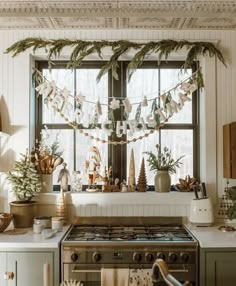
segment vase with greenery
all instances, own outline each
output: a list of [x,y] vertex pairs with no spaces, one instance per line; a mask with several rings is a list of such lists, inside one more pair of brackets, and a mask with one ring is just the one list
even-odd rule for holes
[[41,185],[40,178],[35,167],[34,163],[32,163],[27,149],[26,154],[21,154],[22,158],[15,161],[14,165],[12,170],[7,173],[7,178],[12,186],[12,191],[16,197],[16,201],[10,202],[10,208],[13,215],[13,222],[15,227],[30,227],[33,223],[33,219],[36,214],[36,202],[31,200],[35,197],[35,195],[41,191]]
[[181,163],[181,159],[185,156],[182,156],[175,160],[173,159],[171,154],[171,150],[166,147],[165,146],[162,153],[159,145],[156,145],[157,150],[157,154],[154,154],[152,151],[144,153],[148,155],[147,163],[148,162],[151,171],[155,171],[156,172],[154,180],[155,191],[160,192],[168,192],[170,191],[171,181],[170,174],[172,174],[176,173],[176,169],[180,167]]
[[46,125],[41,133],[41,139],[36,147],[32,150],[31,155],[31,161],[35,164],[37,172],[40,176],[42,187],[42,192],[51,192],[53,188],[53,173],[56,168],[63,163],[63,159],[61,156],[63,152],[59,150],[60,148],[59,144],[58,133],[54,139],[50,133]]

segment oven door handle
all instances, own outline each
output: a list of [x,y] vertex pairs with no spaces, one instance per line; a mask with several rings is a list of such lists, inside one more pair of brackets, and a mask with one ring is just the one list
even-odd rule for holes
[[87,270],[89,269],[83,270],[74,269],[73,268],[72,273],[97,273],[102,271],[100,270]]
[[169,269],[169,272],[172,273],[187,273],[190,271],[187,269]]

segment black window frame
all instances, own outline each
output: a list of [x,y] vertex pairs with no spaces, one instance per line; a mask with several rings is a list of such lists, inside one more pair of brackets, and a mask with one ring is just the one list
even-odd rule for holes
[[[182,123],[170,123],[166,122],[164,126],[159,129],[159,140],[161,140],[161,136],[162,130],[182,130],[186,129],[193,130],[193,176],[199,179],[200,169],[200,155],[199,144],[200,140],[199,135],[199,89],[193,93],[192,100],[192,123],[188,124]],[[108,145],[108,166],[112,166],[113,171],[114,169],[113,177],[116,178],[126,179],[127,175],[126,165],[127,159],[127,147],[125,143],[124,145]],[[127,71],[128,61],[120,61],[119,64],[118,74],[119,80],[113,79],[111,72],[108,72],[108,104],[111,99],[110,97],[126,97],[127,75]],[[42,122],[42,101],[40,96],[35,99],[35,116],[34,120],[35,124],[35,142],[40,141],[40,133],[46,124]],[[144,69],[155,68],[159,69],[159,76],[160,74],[160,69],[182,68],[184,61],[175,61],[161,62],[158,66],[156,61],[145,61],[139,68]],[[78,69],[99,68],[104,64],[104,61],[84,61]],[[74,129],[66,123],[62,124],[47,124],[47,129]],[[48,61],[36,61],[36,68],[41,71],[44,69],[48,69]],[[58,69],[62,68],[66,69],[67,61],[58,61],[53,65],[52,69]],[[74,155],[74,163],[73,161],[74,170],[76,170],[76,130],[74,130],[74,142],[75,142],[73,151]],[[117,138],[114,132],[109,139],[118,141],[121,140],[126,140],[126,134],[119,138]],[[119,110],[114,110],[114,120],[120,120],[122,115]],[[73,69],[74,77],[74,92],[76,95],[76,73]],[[192,72],[196,71],[198,67],[197,61],[192,67]],[[160,82],[160,75],[158,84],[159,92],[161,87]],[[117,166],[121,166],[118,169]]]

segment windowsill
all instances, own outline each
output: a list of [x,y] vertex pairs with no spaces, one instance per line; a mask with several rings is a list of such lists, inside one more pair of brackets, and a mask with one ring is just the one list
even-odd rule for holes
[[[125,205],[154,205],[152,204],[161,205],[184,205],[189,204],[194,197],[194,192],[170,192],[166,193],[150,192],[138,193],[140,192],[130,192],[124,193],[120,192],[114,193],[106,193],[102,192],[92,193],[85,192],[75,193],[69,193],[69,192],[65,194],[67,204],[86,205],[92,205],[90,204],[99,205],[116,205],[120,204]],[[56,204],[61,193],[58,192],[50,193],[43,193],[39,194],[38,199],[39,204]]]

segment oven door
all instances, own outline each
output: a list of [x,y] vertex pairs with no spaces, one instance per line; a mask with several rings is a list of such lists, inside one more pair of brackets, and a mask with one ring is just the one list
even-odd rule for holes
[[[79,264],[63,263],[63,282],[71,279],[82,282],[84,286],[101,286],[101,269],[102,265],[90,264]],[[192,285],[195,285],[193,277],[194,277],[191,269],[184,269],[182,265],[175,265],[169,269],[171,274],[182,283],[183,283],[187,280],[191,281]],[[106,265],[105,268],[124,268],[128,267],[130,270],[130,278],[133,271],[142,269],[144,269],[140,271],[146,271],[152,274],[152,265],[146,265],[146,268],[141,265],[137,270],[137,265]],[[153,284],[153,286],[167,286],[158,270],[158,273],[154,273],[156,280]]]
[[101,286],[101,270],[99,266],[100,265],[76,264],[70,264],[64,263],[63,266],[63,281],[70,280],[70,279],[82,282],[84,286]]

